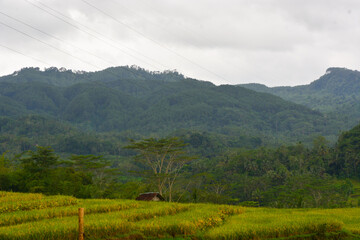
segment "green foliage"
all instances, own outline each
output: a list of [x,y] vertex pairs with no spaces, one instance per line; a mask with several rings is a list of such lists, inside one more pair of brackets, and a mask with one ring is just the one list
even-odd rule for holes
[[336,156],[334,150],[326,145],[326,141],[322,136],[315,139],[313,148],[309,149],[300,143],[296,145],[285,147],[285,146],[274,149],[264,148],[249,150],[241,150],[237,152],[225,152],[223,157],[212,158],[207,160],[203,159],[198,164],[192,165],[190,171],[194,174],[209,173],[202,176],[213,176],[193,179],[201,188],[194,186],[188,195],[196,193],[196,201],[213,201],[216,199],[215,194],[210,200],[206,198],[204,194],[201,194],[204,189],[208,192],[216,192],[222,189],[221,195],[231,197],[225,201],[228,203],[238,203],[246,201],[253,201],[258,202],[262,206],[284,207],[289,208],[320,207],[341,207],[347,205],[348,200],[353,191],[353,187],[350,181],[340,180],[335,177],[330,175],[332,171],[332,164],[333,160]]
[[[130,162],[133,153],[127,152],[127,157],[119,158],[108,158],[92,155],[72,155],[60,160],[49,147],[38,147],[37,151],[17,156],[4,155],[2,159],[6,159],[2,165],[2,176],[1,189],[6,190],[33,192],[39,192],[47,194],[65,194],[85,198],[103,197],[110,198],[135,198],[139,193],[157,190],[173,201],[227,203],[236,204],[246,201],[258,202],[262,206],[284,207],[291,208],[320,207],[341,207],[350,204],[348,199],[353,195],[353,186],[350,181],[336,179],[353,169],[344,164],[335,172],[334,165],[340,160],[342,155],[338,152],[341,147],[333,148],[329,147],[325,138],[320,136],[314,139],[313,149],[306,148],[302,143],[285,147],[271,148],[260,148],[251,150],[232,148],[231,143],[219,139],[215,140],[211,135],[187,132],[183,135],[188,145],[178,138],[146,139],[132,142],[127,148],[139,151],[138,161]],[[197,161],[190,161],[186,153],[203,153],[204,149],[209,149],[209,154],[201,154]],[[348,141],[341,137],[338,146],[342,146],[341,142]],[[349,157],[348,162],[353,159]],[[117,171],[121,168],[122,172]]]
[[333,172],[339,175],[350,177],[354,177],[358,179],[360,178],[360,124],[349,131],[345,132],[340,136],[336,146],[336,157],[331,164],[332,164],[332,168]]
[[352,127],[358,123],[360,115],[360,94],[360,74],[358,71],[354,71],[343,68],[328,68],[325,75],[324,75],[317,80],[307,85],[291,87],[277,87],[269,88],[260,84],[251,84],[239,85],[259,92],[270,93],[279,96],[286,100],[306,106],[312,109],[318,110],[325,114],[329,120],[331,121],[325,124],[330,124],[331,126],[339,131],[347,129]]
[[171,203],[174,190],[174,186],[185,165],[195,158],[187,155],[183,148],[187,145],[177,137],[172,137],[170,138],[165,138],[157,139],[151,138],[138,141],[132,140],[130,144],[125,147],[128,149],[132,149],[138,151],[139,153],[136,157],[137,160],[144,164],[147,168],[151,169],[152,174],[151,175],[154,179],[154,185],[156,185],[158,191],[162,196],[166,193]]
[[254,201],[245,201],[238,204],[241,206],[248,207],[259,207],[259,203]]
[[21,159],[21,161],[23,165],[24,170],[27,171],[34,173],[47,170],[54,165],[55,165],[58,159],[51,147],[47,146],[48,147],[37,146],[37,150],[35,152],[31,151],[29,151],[30,156],[26,158]]
[[333,179],[323,179],[310,176],[297,176],[289,179],[287,181],[284,185],[274,187],[267,191],[263,192],[261,197],[263,205],[268,206],[287,208],[325,207],[329,208],[334,207],[342,207],[346,206],[346,202],[352,190],[352,186],[345,182],[340,182]]
[[257,136],[264,135],[277,140],[270,143],[277,143],[290,140],[294,142],[301,140],[308,141],[308,135],[316,134],[327,135],[333,135],[337,133],[328,123],[329,120],[325,118],[318,112],[313,111],[308,108],[285,101],[278,97],[267,94],[258,93],[239,87],[227,85],[217,86],[210,83],[187,78],[175,72],[154,73],[138,68],[119,67],[107,69],[96,73],[75,73],[62,69],[50,68],[43,72],[36,69],[23,69],[15,75],[11,75],[0,78],[0,96],[6,100],[7,105],[0,104],[0,114],[3,108],[3,116],[14,117],[35,114],[48,118],[57,119],[73,127],[87,131],[107,132],[112,131],[124,133],[127,131],[140,132],[144,135],[156,134],[161,136],[165,136],[175,131],[183,129],[190,129],[234,136]]
[[3,152],[1,156],[0,154],[0,191],[3,191],[10,190],[10,187],[14,184],[14,180],[12,176],[11,175],[12,170],[9,160],[6,156],[8,152]]
[[[84,156],[80,155],[71,155],[68,159],[64,160],[54,153],[53,148],[47,147],[37,146],[37,150],[25,152],[20,155],[16,155],[11,157],[5,161],[5,152],[0,159],[0,190],[8,190],[28,192],[36,192],[51,195],[62,194],[75,196],[81,198],[86,198],[103,197],[119,172],[114,168],[109,168],[109,162],[104,160],[101,156],[88,155]],[[14,163],[11,166],[9,163],[10,161]]]

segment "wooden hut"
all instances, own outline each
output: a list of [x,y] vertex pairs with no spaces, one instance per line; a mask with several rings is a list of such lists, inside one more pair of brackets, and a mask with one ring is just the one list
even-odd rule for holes
[[139,195],[136,199],[136,200],[143,201],[165,201],[165,199],[157,192],[149,192],[147,193],[143,193]]

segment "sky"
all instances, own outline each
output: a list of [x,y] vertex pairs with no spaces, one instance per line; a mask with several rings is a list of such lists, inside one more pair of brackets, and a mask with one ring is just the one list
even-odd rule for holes
[[7,75],[26,67],[63,67],[74,70],[97,71],[113,66],[136,65],[151,71],[176,70],[186,76],[219,84],[261,83],[270,86],[291,86],[308,84],[323,75],[328,67],[343,67],[354,70],[360,70],[360,1],[356,0],[186,0],[21,0],[0,0],[0,75]]

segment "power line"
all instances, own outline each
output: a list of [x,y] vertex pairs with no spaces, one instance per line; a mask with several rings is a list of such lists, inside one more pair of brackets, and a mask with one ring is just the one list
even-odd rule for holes
[[[35,4],[28,0],[23,0],[25,1],[37,8],[56,18],[61,21],[64,22],[72,27],[89,35],[92,36],[92,37],[104,42],[109,45],[116,48],[124,53],[130,55],[122,50],[123,49],[118,48],[110,43],[107,42],[95,35],[89,32],[82,29],[68,21],[67,21],[60,17],[39,6]],[[54,10],[50,8],[51,10],[56,11]],[[132,57],[134,56],[129,55]],[[38,3],[41,4],[43,3]],[[134,58],[136,58],[135,56]]]
[[[75,58],[92,66],[98,69],[100,69],[100,67],[96,66],[73,55],[50,44],[45,42],[30,35],[7,24],[0,21],[0,25],[1,24],[11,29],[28,37],[35,40],[40,42],[63,53]],[[55,39],[61,42],[63,41],[61,39],[51,35],[24,22],[0,11],[0,14],[2,14],[10,18],[27,26]],[[19,51],[16,50],[3,45],[0,45],[0,46],[9,50],[15,52],[24,56],[32,59],[45,64],[49,66],[51,66],[51,64],[49,64],[43,61],[33,57],[25,55]],[[107,72],[116,77],[119,77],[119,75],[111,71],[113,70],[109,68],[108,67]],[[132,74],[133,74],[132,70],[126,67],[123,67],[124,70]],[[69,45],[72,45],[72,44],[69,43]],[[73,45],[75,48],[76,46]]]
[[[132,12],[135,16],[139,17],[146,21],[146,23],[149,23],[155,27],[156,27],[168,33],[170,29],[171,34],[179,36],[179,32],[177,31],[173,31],[173,28],[169,29],[165,28],[161,25],[155,22],[154,20],[147,17],[124,5],[117,0],[110,0],[114,3],[122,8],[127,10],[128,12]],[[187,32],[187,33],[192,35],[198,37],[194,31],[189,30],[191,29],[185,28],[183,26],[182,30]],[[259,75],[255,72],[251,74],[256,76],[256,80],[257,78],[260,83],[263,79],[263,77],[258,77],[261,75]],[[151,2],[146,0],[139,0],[143,3],[140,4],[144,4],[150,7]],[[275,82],[279,79],[273,78],[276,76],[268,75],[267,74],[267,78],[269,78],[273,81]],[[158,17],[162,17],[163,16],[158,13],[154,12],[151,13],[154,14],[158,16]],[[262,67],[258,64],[252,64],[254,65],[259,69]],[[234,65],[230,62],[227,62],[228,65],[233,65],[233,67],[239,67]]]
[[[52,65],[46,62],[31,56],[25,54],[19,51],[6,46],[1,44],[0,42],[0,46],[11,51],[19,54],[26,57],[42,63],[49,66],[53,66]],[[113,72],[112,71],[112,70],[108,68],[109,69],[106,69],[110,74],[116,77],[118,77],[120,76]],[[130,68],[123,67],[124,70],[130,72],[128,73],[133,73]]]
[[[41,43],[57,50],[74,58],[92,66],[96,68],[101,70],[101,68],[86,61],[82,60],[82,59],[71,54],[52,45],[43,41],[17,29],[7,24],[0,21],[0,24],[5,26],[11,29],[28,37],[37,41],[41,42]],[[10,50],[18,53],[22,55],[26,56],[26,55],[18,51],[2,45],[1,46]],[[115,73],[113,73],[111,69],[108,68],[107,71],[112,75],[116,77],[118,77],[120,76]],[[46,64],[47,65],[51,66],[51,65],[38,59],[31,57],[29,57],[35,60]],[[131,69],[125,67],[123,68],[126,72],[127,71],[132,74],[133,73],[131,70]]]
[[[50,7],[43,3],[39,2],[36,3],[39,4],[43,7],[41,7],[35,4],[29,0],[23,0],[25,1],[37,8],[58,19],[63,22],[64,22],[74,28],[85,33],[98,40],[103,42],[112,47],[117,49],[123,53],[148,65],[160,70],[160,69],[152,64],[137,57],[125,51],[112,43],[110,42],[116,42],[110,38],[106,37],[102,34],[93,29],[90,28],[76,20],[72,19],[58,11]],[[146,56],[140,52],[128,47],[123,45],[126,48],[134,52],[135,52],[143,57],[148,59],[152,61],[152,62],[156,62],[163,67],[167,68],[167,67],[155,60],[151,58]],[[69,19],[74,22],[75,22],[87,30],[85,30],[79,27],[64,19],[64,18]],[[61,16],[62,16],[62,18],[43,8],[44,7],[49,9],[54,12]],[[99,37],[88,31],[89,30],[101,36],[102,37]]]
[[[154,20],[147,17],[142,14],[141,14],[119,2],[118,0],[111,0],[113,3],[122,8],[130,12],[138,18],[141,18],[153,26],[162,30],[169,34],[180,36],[178,31],[174,31],[173,27],[172,29],[167,29],[163,26],[162,25],[155,22]],[[189,34],[196,37],[200,37],[195,33],[187,28],[182,28],[182,31],[186,31],[188,35]],[[152,7],[148,4],[151,2],[144,0],[140,0],[143,2],[140,4],[145,4],[149,7]],[[256,79],[260,79],[259,82],[261,82],[262,78],[256,73],[252,73],[252,75],[255,75]],[[274,76],[267,75],[267,79],[268,78],[272,80],[274,81],[278,80],[273,77]],[[158,17],[162,17],[163,16],[158,13],[154,12],[151,13],[154,14],[158,16]],[[228,66],[233,64],[231,62],[227,62]],[[258,64],[257,69],[258,69],[262,68]],[[238,67],[236,66],[232,65],[234,66],[232,67]]]
[[47,33],[48,32],[42,31],[42,30],[32,26],[31,25],[24,22],[18,19],[0,11],[0,15],[1,14],[22,24],[39,32],[52,38],[57,40],[58,41],[62,43],[64,43],[72,47],[80,50],[99,59],[108,63],[112,65],[113,64],[109,61],[90,52],[85,49],[80,48],[73,44],[69,43],[65,41],[64,40],[52,35]]
[[[175,51],[148,37],[130,26],[120,21],[116,18],[108,14],[95,6],[84,0],[81,0],[85,3],[91,6],[99,11],[103,14],[108,16],[120,24],[124,25],[139,34],[145,38],[170,51],[178,56],[183,58],[190,62],[220,78],[225,79],[219,75],[209,70],[176,52]],[[99,67],[74,55],[70,53],[56,47],[39,39],[19,30],[4,23],[0,22],[3,25],[26,36],[42,43],[61,52],[74,58],[78,60],[94,67],[97,69],[101,69]],[[50,12],[45,9],[38,6],[28,0],[24,0],[32,5],[42,10],[77,29],[86,33],[104,42],[104,40],[89,32],[84,30],[73,24],[61,18]],[[64,41],[47,33],[39,29],[35,28],[30,25],[25,23],[6,14],[2,14],[9,17],[43,33],[49,36],[51,36],[60,41]],[[106,43],[111,45],[114,47],[119,48],[106,41],[105,40]],[[39,3],[43,5],[45,4]]]
[[[139,17],[146,21],[147,24],[150,24],[157,28],[161,29],[161,30],[166,32],[169,33],[169,29],[164,28],[163,26],[155,22],[154,20],[144,16],[143,15],[138,13],[132,9],[120,3],[116,0],[112,0],[112,2],[124,9],[125,9],[129,12],[131,12],[137,17]],[[180,36],[180,34],[178,31],[174,31],[174,30],[172,27],[170,30],[172,35],[175,35]],[[184,30],[189,34],[195,35],[193,34],[195,33],[191,31],[187,28],[182,28],[182,30]],[[148,3],[146,1],[142,3]],[[155,14],[159,16],[161,15],[157,14]],[[152,14],[154,14],[153,12]]]
[[42,63],[46,65],[51,66],[51,64],[49,64],[43,61],[31,56],[29,56],[21,52],[11,48],[4,45],[0,44],[0,46],[11,51],[24,56],[28,58],[30,58],[34,60]]
[[9,25],[0,21],[0,25],[1,24],[13,30],[26,36],[39,42],[52,48],[76,59],[80,61],[98,69],[102,69],[97,66],[93,64],[73,55],[72,54],[65,51],[52,45],[41,40],[28,34]]
[[167,50],[171,52],[179,57],[184,59],[200,68],[217,77],[226,81],[228,81],[226,79],[219,75],[195,62],[188,58],[184,56],[172,49],[168,47],[154,39],[151,38],[134,28],[119,20],[115,17],[111,15],[92,4],[85,0],[80,0],[89,6],[95,9],[104,15],[112,19],[119,24],[124,26],[134,32],[135,32],[144,38]]
[[[1,44],[0,42],[0,47],[2,47],[16,53],[26,57],[34,60],[44,64],[48,66],[52,66],[52,65],[46,62],[31,56],[25,54],[19,51],[6,46]],[[118,77],[120,76],[113,72],[108,67],[107,72],[116,77]],[[123,67],[124,70],[130,72],[128,73],[133,73],[130,68]]]

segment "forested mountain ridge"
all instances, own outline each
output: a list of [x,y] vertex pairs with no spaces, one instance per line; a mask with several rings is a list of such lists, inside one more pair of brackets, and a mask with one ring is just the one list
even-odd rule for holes
[[272,88],[259,84],[241,84],[240,86],[260,92],[270,93],[281,97],[286,100],[306,106],[312,109],[317,110],[335,119],[347,129],[359,123],[360,115],[360,72],[342,68],[328,68],[323,76],[308,85],[304,85],[292,87],[272,87]]
[[300,105],[291,103],[273,95],[261,93],[239,87],[228,85],[215,86],[213,83],[187,78],[175,71],[159,72],[149,72],[141,68],[129,67],[116,67],[93,73],[81,72],[74,72],[69,70],[53,68],[41,71],[37,68],[26,68],[9,75],[0,78],[0,96],[3,100],[0,104],[0,110],[1,116],[14,117],[30,114],[41,115],[67,122],[82,129],[100,132],[107,132],[114,131],[118,132],[131,131],[145,134],[155,134],[166,135],[181,129],[188,129],[213,132],[229,135],[243,135],[286,138],[295,141],[303,140],[312,135],[335,135],[338,129],[328,128],[330,121],[320,113]]
[[111,67],[101,71],[93,72],[77,71],[53,67],[47,68],[43,71],[36,67],[32,67],[24,68],[18,71],[16,71],[12,74],[0,77],[0,82],[12,82],[14,83],[37,82],[47,83],[51,85],[65,87],[84,82],[94,82],[98,81],[105,82],[110,82],[114,80],[148,80],[171,81],[178,81],[184,79],[184,76],[175,71],[151,72],[134,65],[130,67],[126,66],[116,67]]

